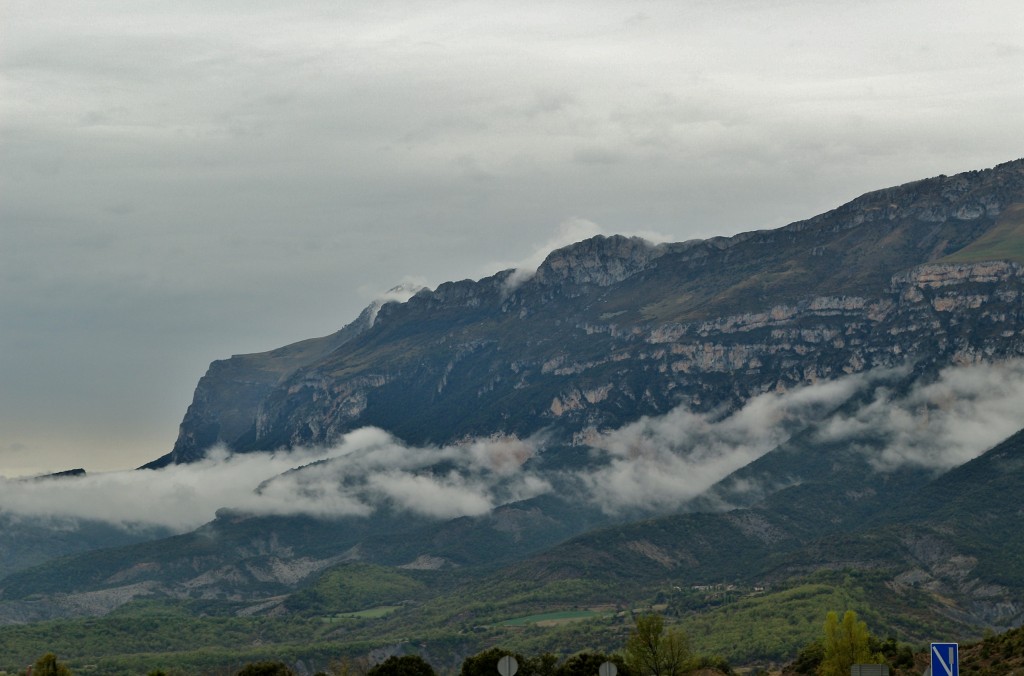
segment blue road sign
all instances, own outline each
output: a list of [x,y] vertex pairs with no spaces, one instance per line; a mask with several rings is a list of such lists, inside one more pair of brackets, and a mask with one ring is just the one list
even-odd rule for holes
[[930,653],[931,676],[958,676],[959,668],[958,647],[958,643],[932,643]]

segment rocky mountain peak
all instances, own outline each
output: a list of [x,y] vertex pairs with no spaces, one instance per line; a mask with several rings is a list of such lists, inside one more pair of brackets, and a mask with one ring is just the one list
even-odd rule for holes
[[599,286],[608,286],[620,282],[646,268],[665,252],[665,248],[638,237],[627,237],[619,235],[605,236],[599,235],[554,251],[548,256],[537,270],[534,280],[537,284],[550,285],[569,283],[577,285],[592,284]]
[[366,328],[372,327],[375,323],[382,307],[388,303],[403,303],[420,293],[429,291],[422,285],[411,283],[402,283],[393,287],[369,304],[361,313],[357,321],[364,323]]
[[970,221],[983,217],[995,218],[1010,204],[1018,200],[1024,185],[1024,159],[1018,159],[989,169],[967,172],[951,176],[941,175],[867,193],[833,210],[806,220],[791,224],[783,230],[798,231],[826,227],[842,230],[873,222],[891,222],[908,219],[937,224],[960,221]]

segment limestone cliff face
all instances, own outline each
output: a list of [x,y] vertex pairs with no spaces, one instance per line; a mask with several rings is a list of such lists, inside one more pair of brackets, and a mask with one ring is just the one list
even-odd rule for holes
[[584,439],[591,429],[609,428],[682,405],[698,410],[737,405],[757,394],[876,367],[912,364],[919,369],[1024,355],[1022,210],[1011,206],[1024,201],[1024,160],[980,172],[931,179],[868,194],[831,212],[780,229],[694,242],[654,245],[638,238],[598,237],[553,252],[529,280],[515,280],[510,270],[479,281],[452,282],[418,293],[403,303],[387,303],[336,335],[260,355],[247,355],[214,364],[200,383],[173,452],[158,462],[188,462],[217,441],[241,451],[330,442],[350,429],[378,425],[413,443],[444,443],[474,435],[507,434],[525,436],[543,429],[566,441]]
[[380,305],[371,305],[354,321],[341,330],[329,336],[304,341],[265,353],[241,355],[213,362],[196,387],[193,400],[179,428],[179,436],[171,453],[146,465],[145,468],[158,468],[168,464],[192,462],[203,457],[206,449],[215,444],[238,441],[251,431],[256,414],[263,400],[272,392],[274,387],[302,367],[315,362],[372,326]]

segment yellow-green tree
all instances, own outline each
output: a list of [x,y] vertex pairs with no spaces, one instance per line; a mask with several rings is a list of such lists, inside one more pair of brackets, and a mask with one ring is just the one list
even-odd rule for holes
[[870,635],[865,622],[858,620],[855,611],[847,610],[840,621],[836,612],[828,612],[824,626],[823,657],[819,670],[820,676],[849,676],[851,665],[884,662],[882,656],[872,654],[870,647]]
[[72,671],[65,664],[58,662],[56,655],[52,653],[47,653],[38,659],[34,664],[31,672],[33,676],[73,676]]
[[693,668],[693,661],[688,638],[682,630],[678,629],[665,630],[663,616],[652,614],[638,617],[634,628],[627,639],[624,656],[626,665],[632,676],[681,676]]

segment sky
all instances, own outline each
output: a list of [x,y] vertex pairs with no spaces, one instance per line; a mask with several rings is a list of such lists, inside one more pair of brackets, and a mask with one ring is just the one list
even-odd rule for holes
[[422,2],[94,1],[0,0],[0,477],[80,467],[99,472],[134,467],[169,452],[196,383],[212,360],[332,333],[385,290],[405,281],[431,285],[534,264],[549,248],[595,233],[641,233],[658,239],[683,240],[778,226],[823,212],[868,191],[917,179],[987,167],[1024,156],[1021,130],[1024,4],[1011,0],[834,0],[516,1]]

